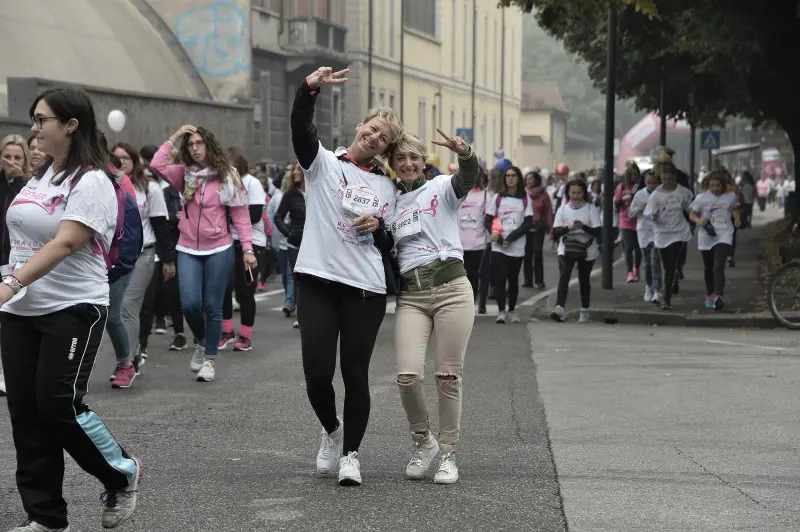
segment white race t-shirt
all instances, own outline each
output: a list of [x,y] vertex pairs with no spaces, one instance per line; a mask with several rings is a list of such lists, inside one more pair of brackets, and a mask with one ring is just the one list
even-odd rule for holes
[[[247,192],[248,205],[259,205],[266,206],[266,194],[260,181],[250,174],[246,174],[242,178],[243,185]],[[267,240],[266,235],[263,218],[259,218],[258,222],[252,225],[252,244],[257,246],[266,247]],[[238,235],[235,228],[231,227],[231,232],[234,240],[239,240]]]
[[96,234],[86,245],[66,257],[50,272],[27,287],[25,295],[20,299],[3,307],[3,311],[18,315],[35,316],[51,313],[82,303],[109,306],[109,289],[106,264],[102,249],[109,250],[115,232],[117,213],[117,199],[112,182],[104,172],[97,170],[86,172],[70,192],[71,176],[58,186],[51,186],[53,172],[52,165],[41,179],[31,179],[16,197],[8,209],[6,219],[11,246],[9,263],[19,268],[47,243],[54,239],[62,220],[76,221],[92,229]]
[[733,245],[734,225],[732,219],[732,211],[740,206],[736,193],[727,191],[719,196],[713,195],[709,190],[698,195],[691,204],[691,210],[702,218],[709,220],[717,236],[711,236],[704,228],[698,227],[698,250],[710,250],[717,244],[721,243]]
[[[272,247],[278,250],[287,250],[287,239],[277,228],[275,221],[275,215],[282,199],[283,193],[280,189],[275,194],[271,196],[269,203],[267,206],[267,215],[272,222],[273,226],[273,231],[271,241]],[[284,220],[288,223],[288,213]]]
[[156,182],[152,180],[148,180],[148,187],[146,192],[140,190],[134,187],[136,195],[136,200],[142,224],[143,236],[143,246],[146,247],[156,244],[156,237],[149,218],[153,217],[163,217],[168,218],[168,211],[161,186]]
[[[352,220],[356,217],[352,210],[363,210],[381,216],[394,212],[396,186],[387,176],[367,172],[348,161],[342,161],[332,152],[326,149],[320,144],[317,156],[304,172],[306,185],[306,215],[303,238],[294,272],[311,275],[375,293],[386,294],[386,283],[381,253],[374,244],[372,234],[359,235],[352,227]],[[345,204],[350,208],[346,212]]]
[[654,242],[654,237],[653,222],[642,214],[640,214],[640,209],[645,207],[650,196],[650,193],[645,187],[636,193],[631,201],[629,209],[629,216],[637,219],[636,231],[639,245],[642,249]]
[[[592,228],[602,227],[602,225],[596,209],[592,204],[584,203],[579,208],[574,208],[568,200],[558,210],[555,215],[553,226],[554,228],[565,227],[569,228],[574,221],[580,221],[586,226]],[[586,260],[590,261],[598,259],[599,254],[599,246],[596,236],[586,251]],[[565,251],[564,244],[560,238],[557,251],[558,255],[564,255]],[[580,229],[579,232],[586,233],[584,230]]]
[[676,189],[670,192],[664,191],[662,184],[650,195],[643,215],[653,220],[654,240],[656,248],[662,249],[676,242],[688,242],[691,238],[691,229],[686,217],[692,203],[692,193],[688,188],[678,185]]
[[[488,202],[486,206],[486,214],[492,216],[499,217],[502,225],[502,237],[506,238],[517,228],[524,222],[524,218],[528,216],[533,216],[532,203],[528,197],[526,202],[523,198],[518,198],[502,195],[498,210],[497,207],[497,194],[494,194]],[[506,248],[496,242],[492,242],[492,251],[496,251],[512,257],[524,257],[524,252],[526,239],[524,234],[523,236],[514,241]]]
[[457,198],[451,182],[452,175],[440,175],[426,182],[422,187],[398,197],[395,207],[395,214],[387,226],[393,232],[401,274],[434,261],[455,258],[463,261],[463,253],[459,231],[458,214],[463,199]]

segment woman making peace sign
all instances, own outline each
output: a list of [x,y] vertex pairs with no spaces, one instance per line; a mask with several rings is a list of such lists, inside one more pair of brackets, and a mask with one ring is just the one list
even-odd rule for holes
[[[462,373],[465,354],[474,321],[473,292],[465,271],[458,221],[458,215],[461,204],[478,179],[479,163],[470,146],[460,138],[448,136],[436,129],[445,138],[444,142],[432,141],[458,154],[459,168],[454,175],[441,175],[429,181],[424,180],[423,170],[427,153],[422,143],[414,136],[406,134],[390,154],[390,165],[399,178],[397,186],[401,194],[396,201],[396,213],[390,225],[398,254],[401,276],[401,291],[397,298],[395,340],[399,385],[402,403],[408,419],[414,447],[411,459],[406,469],[406,476],[415,479],[423,478],[438,453],[440,463],[433,482],[450,485],[458,480],[458,470],[455,461],[455,449],[459,436],[462,401]],[[439,407],[440,443],[431,434],[422,385],[427,346],[434,329],[437,343],[435,370]]]

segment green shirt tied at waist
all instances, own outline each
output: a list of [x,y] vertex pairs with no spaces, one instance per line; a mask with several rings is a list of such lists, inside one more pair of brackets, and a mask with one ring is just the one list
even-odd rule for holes
[[414,292],[435,287],[467,275],[462,261],[455,258],[450,258],[444,261],[437,260],[428,264],[418,267],[402,274],[401,279],[401,292]]

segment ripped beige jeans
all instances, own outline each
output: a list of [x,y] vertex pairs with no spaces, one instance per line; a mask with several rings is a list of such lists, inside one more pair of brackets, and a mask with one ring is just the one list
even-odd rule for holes
[[402,404],[405,410],[412,433],[424,433],[430,430],[429,418],[423,390],[423,384],[426,352],[432,333],[435,332],[436,349],[435,372],[439,409],[439,430],[440,451],[445,454],[453,450],[459,439],[462,404],[462,377],[465,354],[474,321],[474,299],[471,285],[465,276],[435,287],[414,292],[403,292],[397,297],[395,340],[398,382]]

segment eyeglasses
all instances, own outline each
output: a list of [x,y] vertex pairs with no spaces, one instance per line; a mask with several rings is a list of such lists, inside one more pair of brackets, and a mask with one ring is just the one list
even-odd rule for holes
[[59,119],[58,117],[54,116],[38,116],[32,118],[32,125],[36,126],[37,128],[41,128],[43,123],[44,122],[48,120],[55,119]]

